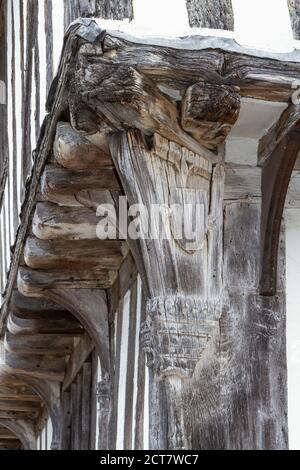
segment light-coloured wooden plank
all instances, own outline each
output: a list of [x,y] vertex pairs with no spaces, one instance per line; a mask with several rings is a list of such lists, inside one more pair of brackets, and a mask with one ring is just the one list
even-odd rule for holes
[[110,240],[84,241],[86,240],[67,241],[55,240],[57,241],[40,240],[36,238],[28,237],[24,250],[24,256],[27,266],[34,269],[63,269],[70,268],[85,269],[100,268],[117,269],[122,262],[123,256],[122,244],[116,240]]

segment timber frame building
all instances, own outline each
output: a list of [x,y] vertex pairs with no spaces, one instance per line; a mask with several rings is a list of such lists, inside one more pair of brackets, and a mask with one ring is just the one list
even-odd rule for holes
[[[177,2],[184,9],[190,34],[177,33],[178,38],[135,34],[131,27],[139,13],[139,1],[89,0],[61,0],[59,8],[53,0],[0,0],[0,77],[5,99],[0,105],[0,250],[2,301],[0,324],[0,449],[288,449],[286,336],[285,227],[282,221],[284,207],[300,207],[299,154],[300,146],[300,112],[298,94],[300,86],[299,1],[280,2],[289,13],[292,49],[278,52],[245,47],[234,39],[234,1],[185,0]],[[120,196],[126,196],[129,206],[176,205],[192,220],[188,211],[191,204],[201,205],[200,243],[192,249],[186,239],[178,240],[173,236],[176,219],[169,217],[170,238],[131,239],[119,229],[116,239],[101,240],[98,236],[99,206],[105,204],[120,210]]]

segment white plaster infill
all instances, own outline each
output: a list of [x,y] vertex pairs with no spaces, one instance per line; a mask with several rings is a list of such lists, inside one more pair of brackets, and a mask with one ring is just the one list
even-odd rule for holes
[[238,119],[228,136],[226,142],[226,146],[225,161],[231,163],[241,164],[257,166],[257,156],[259,140],[279,118],[282,113],[287,107],[287,103],[272,102],[248,98],[242,98],[240,111]]

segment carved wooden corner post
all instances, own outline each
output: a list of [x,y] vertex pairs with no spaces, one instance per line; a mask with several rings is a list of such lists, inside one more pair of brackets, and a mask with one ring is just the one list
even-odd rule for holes
[[[148,292],[147,311],[147,320],[142,329],[142,340],[148,355],[148,364],[151,368],[152,382],[150,388],[150,423],[151,449],[182,449],[191,447],[190,436],[185,424],[186,410],[183,400],[184,390],[197,374],[197,370],[210,349],[215,347],[214,338],[219,329],[221,272],[222,268],[222,214],[224,170],[220,163],[215,166],[200,156],[175,143],[155,134],[152,140],[146,140],[140,131],[129,131],[110,136],[111,153],[119,172],[129,205],[142,204],[150,215],[156,204],[165,209],[165,240],[160,233],[151,233],[146,239],[128,240]],[[183,225],[185,230],[195,229],[194,240],[186,231],[181,238],[178,229]],[[153,221],[153,213],[149,220],[157,229],[159,221]]]
[[[147,320],[142,329],[142,340],[147,351],[151,377],[150,392],[150,448],[155,449],[175,449],[192,448],[194,423],[190,424],[191,409],[184,399],[203,362],[207,364],[218,346],[219,321],[221,312],[223,198],[224,170],[218,151],[238,115],[240,102],[236,87],[198,85],[188,89],[180,114],[178,103],[164,94],[153,80],[133,67],[116,64],[104,57],[90,59],[85,48],[79,58],[74,81],[76,93],[70,92],[71,125],[84,132],[97,132],[108,137],[111,155],[117,169],[129,206],[142,204],[140,229],[146,232],[151,227],[145,237],[127,236],[128,242],[147,293]],[[161,222],[155,211],[158,207],[163,213],[163,232],[158,231]]]

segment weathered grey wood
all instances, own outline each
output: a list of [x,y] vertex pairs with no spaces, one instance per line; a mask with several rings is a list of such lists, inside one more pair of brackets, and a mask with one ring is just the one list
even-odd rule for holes
[[76,435],[77,430],[76,425],[76,415],[78,410],[77,397],[77,386],[74,382],[71,386],[71,433],[71,437],[70,450],[75,450],[77,436],[76,438]]
[[1,376],[1,381],[0,400],[21,400],[35,402],[40,402],[40,400],[39,396],[35,394],[31,388],[27,387],[22,383],[18,384],[7,385],[3,384],[3,379]]
[[25,420],[21,418],[15,419],[13,420],[8,417],[6,418],[2,417],[1,420],[1,425],[8,429],[16,435],[20,440],[25,450],[36,450],[36,439],[34,427],[33,423],[29,420]]
[[90,450],[97,450],[98,446],[97,440],[96,438],[98,430],[98,418],[97,414],[98,404],[97,394],[98,374],[98,357],[95,348],[92,354],[92,369],[91,374],[92,372],[91,385],[91,410],[90,433],[90,442],[89,446]]
[[40,355],[65,356],[71,354],[73,350],[73,338],[54,335],[14,335],[6,331],[5,340],[4,338],[5,347],[8,352],[26,355],[35,354]]
[[298,0],[288,0],[288,3],[291,20],[292,27],[294,35],[294,38],[299,40],[300,38],[300,5]]
[[239,89],[236,87],[199,82],[188,88],[181,105],[181,122],[183,129],[189,133],[206,148],[216,151],[220,145],[224,142],[233,125],[236,121],[238,117],[240,108],[240,100]]
[[186,430],[181,409],[181,391],[185,381],[191,380],[197,366],[213,343],[221,313],[220,306],[216,301],[218,292],[213,281],[221,279],[221,263],[219,246],[222,247],[222,217],[214,217],[222,212],[224,171],[220,165],[213,168],[203,159],[172,142],[164,141],[160,136],[155,136],[150,150],[140,133],[133,131],[110,137],[111,153],[118,170],[129,204],[142,203],[149,208],[152,203],[169,205],[176,203],[188,217],[191,225],[193,219],[192,212],[188,212],[191,205],[202,207],[202,215],[197,231],[197,240],[193,246],[189,245],[187,236],[175,238],[175,225],[177,213],[163,221],[170,225],[171,236],[166,240],[161,237],[135,241],[128,240],[138,269],[142,276],[148,297],[147,308],[147,319],[142,329],[143,344],[148,357],[148,364],[152,368],[151,399],[150,448],[155,449],[185,449],[188,444],[188,430]]
[[57,162],[62,166],[69,169],[78,170],[85,170],[88,168],[101,168],[109,166],[112,166],[111,158],[100,149],[93,144],[86,138],[73,130],[69,123],[63,122],[59,122],[57,125],[56,136],[54,142],[54,156]]
[[71,428],[71,421],[70,396],[70,392],[66,391],[63,394],[63,413],[62,434],[62,450],[70,450]]
[[38,413],[39,409],[39,404],[30,401],[28,402],[24,401],[2,400],[0,398],[0,411],[23,411],[31,413]]
[[80,450],[89,450],[90,440],[91,415],[91,397],[92,375],[92,368],[90,362],[86,362],[83,366],[82,375],[82,408],[81,412],[82,418],[81,431],[81,443]]
[[265,163],[262,170],[262,203],[261,226],[261,274],[260,293],[263,295],[268,295],[272,296],[276,294],[277,284],[277,270],[278,250],[280,235],[281,224],[286,196],[293,169],[299,152],[300,144],[300,128],[290,131],[276,147],[272,155]]
[[107,297],[105,291],[98,289],[54,289],[50,290],[46,290],[42,295],[51,300],[55,301],[71,312],[82,324],[94,343],[100,358],[103,377],[109,376],[110,372],[109,334]]
[[54,39],[53,30],[53,4],[52,0],[45,0],[44,5],[44,12],[45,22],[44,26],[46,38],[46,54],[47,58],[46,65],[47,69],[46,74],[47,78],[46,79],[46,90],[48,95],[53,78],[54,73],[53,72],[53,37]]
[[82,367],[84,363],[90,355],[95,347],[94,344],[87,333],[83,333],[82,337],[74,349],[73,353],[70,357],[67,364],[66,369],[64,380],[62,386],[63,391],[67,390],[77,375],[79,371]]
[[260,140],[259,144],[258,153],[258,161],[260,165],[263,165],[266,161],[272,154],[275,149],[293,128],[299,127],[300,123],[300,111],[299,106],[291,103],[288,107],[282,114],[279,119],[268,131]]
[[[46,421],[50,416],[52,424],[52,435],[51,450],[57,450],[61,448],[61,422],[62,412],[61,408],[62,404],[61,399],[61,385],[58,381],[54,381],[50,379],[43,379],[39,377],[35,377],[21,374],[22,375],[17,375],[38,394],[43,402],[45,406],[46,410]],[[39,415],[42,417],[42,414]]]
[[65,239],[66,240],[96,240],[98,239],[96,231],[97,225],[101,219],[97,216],[95,211],[85,208],[74,208],[59,206],[49,203],[37,203],[32,226],[34,235],[38,238],[45,240]]
[[26,356],[19,355],[6,352],[5,358],[7,371],[12,373],[19,374],[27,375],[38,378],[42,378],[50,380],[55,380],[62,382],[64,377],[65,365],[65,358],[63,357],[40,356],[36,355]]
[[74,450],[80,450],[81,448],[82,430],[82,384],[83,386],[82,379],[82,372],[81,370],[77,376],[76,383],[76,412],[74,421],[75,433],[74,446]]
[[[76,336],[81,335],[83,331],[81,326],[75,318],[68,312],[61,309],[51,310],[52,309],[37,311],[32,310],[26,311],[17,310],[16,305],[13,311],[10,312],[7,325],[10,332],[15,335],[20,334],[58,334]],[[43,306],[43,303],[37,301],[41,299],[27,299],[30,300],[29,306],[39,305]],[[36,300],[36,304],[34,304],[33,300]]]
[[20,441],[17,439],[12,439],[9,441],[6,440],[3,442],[1,437],[0,442],[0,450],[9,450],[11,451],[20,450],[22,449],[22,445]]
[[[144,423],[145,401],[145,384],[146,362],[146,355],[142,347],[139,335],[138,342],[139,340],[138,359],[138,365],[137,388],[138,386],[136,409],[135,435],[134,450],[144,450]],[[142,290],[140,320],[141,326],[146,320],[146,299],[143,288]]]
[[[179,117],[176,105],[163,94],[152,80],[131,67],[124,67],[113,68],[107,66],[101,67],[88,64],[89,74],[84,73],[85,67],[76,74],[77,85],[78,89],[86,91],[82,95],[83,102],[103,120],[104,130],[107,129],[107,121],[112,130],[125,130],[134,127],[139,129],[147,135],[157,132],[166,138],[186,147],[192,151],[197,153],[212,162],[218,161],[217,157],[181,129],[178,121]],[[76,109],[73,105],[72,114],[72,119],[76,128]]]
[[98,190],[98,192],[101,187],[101,191],[110,190],[119,190],[120,188],[118,181],[112,169],[107,169],[79,171],[74,171],[56,167],[48,164],[45,169],[41,181],[41,191],[46,200],[57,203],[68,205],[66,201],[69,201],[69,204],[74,205],[74,199],[76,200],[78,193],[89,191]]
[[35,238],[28,238],[24,250],[24,256],[27,266],[34,269],[55,269],[76,268],[87,269],[98,268],[117,269],[123,260],[122,245],[118,240],[103,240],[91,241],[79,240],[70,242],[58,240],[54,241],[42,240]]
[[134,366],[135,362],[135,349],[136,333],[137,311],[137,283],[135,283],[131,289],[130,302],[130,321],[128,334],[129,336],[129,343],[127,359],[126,388],[125,420],[124,443],[124,449],[132,450],[133,436],[134,431],[133,414],[133,408],[134,404],[133,400],[134,394],[134,374],[135,370]]
[[131,253],[129,253],[124,260],[121,265],[119,269],[117,277],[114,282],[109,292],[111,308],[110,309],[110,314],[112,318],[112,323],[114,320],[115,313],[117,310],[120,302],[124,297],[127,291],[129,290],[136,280],[137,276],[137,271],[135,263]]
[[67,26],[78,17],[93,17],[93,16],[106,19],[121,20],[126,18],[131,19],[133,18],[133,11],[132,0],[118,0],[117,2],[113,0],[64,0],[65,8],[65,30]]
[[80,269],[58,270],[35,270],[28,268],[20,268],[18,274],[18,285],[19,291],[28,296],[36,296],[37,291],[42,291],[46,289],[69,289],[86,288],[90,289],[101,288],[110,288],[116,276],[116,271],[110,271],[103,269],[89,269],[84,270]]
[[[174,91],[176,95],[182,96],[187,86],[199,81],[199,77],[207,82],[239,86],[242,96],[268,100],[288,102],[292,93],[291,86],[292,82],[291,78],[296,79],[299,73],[299,64],[291,62],[278,61],[264,57],[249,56],[244,54],[242,49],[233,53],[230,45],[226,51],[227,44],[215,43],[206,48],[200,41],[193,44],[194,50],[190,50],[190,44],[186,46],[182,40],[182,45],[172,48],[168,45],[164,46],[137,44],[129,40],[125,40],[107,35],[104,40],[104,51],[110,51],[110,63],[115,66],[130,66],[137,67],[142,72],[156,81],[169,87]],[[99,56],[99,66],[103,60],[103,66],[107,66],[107,61]],[[87,58],[84,66],[89,66]]]
[[234,15],[231,0],[186,0],[190,26],[195,27],[218,29],[234,31]]

